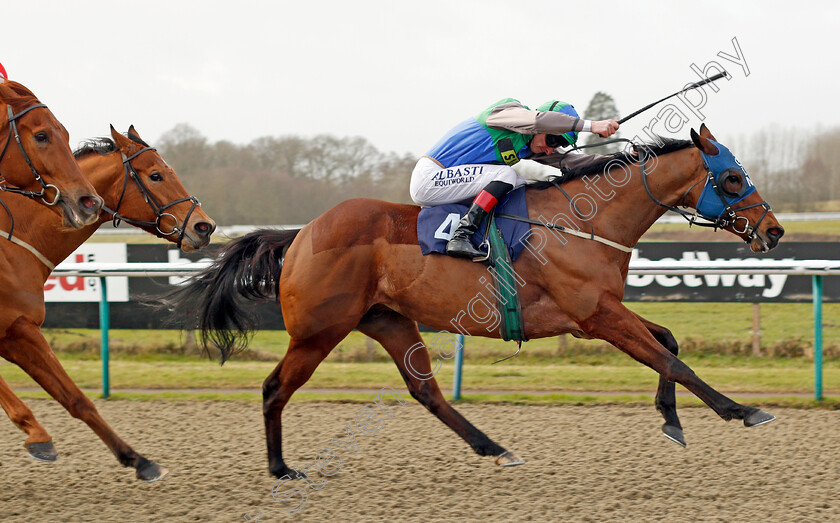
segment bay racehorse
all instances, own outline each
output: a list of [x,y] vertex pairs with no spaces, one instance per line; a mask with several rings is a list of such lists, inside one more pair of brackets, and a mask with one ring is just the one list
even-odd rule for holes
[[[345,200],[298,231],[259,230],[227,243],[211,266],[169,296],[169,306],[191,314],[205,344],[217,344],[223,360],[246,345],[256,320],[247,300],[278,298],[290,339],[287,353],[263,384],[263,405],[270,472],[278,477],[297,475],[282,461],[281,414],[293,393],[309,379],[316,367],[351,330],[357,329],[381,343],[395,362],[412,396],[467,442],[478,454],[494,456],[498,465],[520,464],[522,459],[496,443],[466,420],[445,400],[435,379],[429,353],[419,334],[416,321],[445,332],[499,338],[485,265],[441,255],[421,256],[416,229],[419,207],[365,199]],[[664,433],[684,445],[675,403],[674,382],[682,384],[726,420],[741,419],[749,427],[775,419],[759,409],[735,403],[705,383],[677,357],[678,347],[670,331],[633,313],[622,304],[631,251],[645,231],[669,208],[688,215],[690,208],[750,243],[752,250],[760,253],[776,246],[784,231],[739,164],[703,125],[700,134],[691,129],[691,140],[667,140],[637,148],[638,157],[623,153],[607,156],[591,171],[567,173],[561,180],[526,190],[530,219],[553,227],[563,222],[564,230],[533,225],[526,249],[513,266],[519,282],[526,338],[530,339],[568,334],[605,340],[661,375],[655,404],[665,418]]]
[[[96,222],[102,204],[102,200],[82,173],[74,160],[69,144],[68,132],[47,107],[39,101],[31,91],[16,81],[0,81],[0,155],[0,191],[22,194],[37,200],[64,218],[64,225],[69,228],[78,228]],[[2,234],[12,233],[13,223],[9,222]]]
[[[100,415],[94,405],[73,382],[61,365],[39,328],[45,319],[44,285],[53,267],[66,258],[103,224],[112,219],[125,221],[178,244],[185,251],[200,249],[208,244],[215,225],[199,206],[198,200],[188,194],[176,175],[155,150],[141,140],[132,125],[126,137],[111,129],[112,140],[104,139],[90,141],[75,153],[82,171],[105,200],[104,211],[97,222],[76,230],[60,230],[56,216],[30,200],[16,196],[7,203],[13,215],[28,218],[16,229],[15,239],[23,243],[16,244],[0,238],[0,299],[4,306],[0,312],[0,332],[6,332],[0,341],[0,356],[18,365],[75,417],[85,422],[105,443],[123,465],[135,468],[137,477],[145,482],[161,479],[168,471],[138,453],[122,440]],[[29,408],[17,397],[4,380],[0,377],[0,403],[14,424],[28,435],[25,445],[30,455],[42,461],[55,461],[57,455],[51,436],[38,422]]]

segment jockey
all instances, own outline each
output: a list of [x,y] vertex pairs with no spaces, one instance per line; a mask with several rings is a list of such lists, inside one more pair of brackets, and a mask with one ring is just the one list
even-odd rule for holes
[[8,78],[7,73],[2,64],[1,62],[0,65],[0,84]]
[[555,151],[560,148],[575,145],[579,132],[591,132],[605,138],[616,132],[620,126],[616,120],[590,121],[581,119],[572,105],[554,100],[544,103],[533,111],[514,99],[506,98],[492,105],[473,118],[469,119],[454,127],[418,161],[413,171],[410,184],[410,196],[420,206],[431,206],[459,202],[470,198],[474,199],[467,213],[461,220],[446,248],[447,254],[458,257],[477,258],[486,255],[472,245],[470,238],[484,218],[507,192],[526,183],[511,166],[521,159],[530,159],[553,166],[578,167],[598,159],[599,155],[564,155]]

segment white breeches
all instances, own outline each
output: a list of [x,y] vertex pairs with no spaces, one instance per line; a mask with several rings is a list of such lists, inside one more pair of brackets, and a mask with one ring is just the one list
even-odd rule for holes
[[413,171],[410,184],[410,196],[420,206],[432,206],[458,202],[474,197],[488,184],[493,181],[501,181],[517,187],[524,185],[527,181],[517,174],[513,168],[507,165],[479,164],[460,165],[449,168],[443,168],[429,157],[422,157],[417,163]]

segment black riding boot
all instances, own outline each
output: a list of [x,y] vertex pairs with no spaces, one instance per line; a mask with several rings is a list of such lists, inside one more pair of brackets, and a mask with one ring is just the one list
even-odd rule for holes
[[471,236],[476,232],[479,225],[484,218],[495,206],[499,200],[513,188],[511,184],[500,181],[492,181],[477,195],[466,215],[462,217],[452,237],[447,244],[446,253],[451,256],[468,258],[473,259],[486,257],[488,253],[481,251],[474,247],[470,240]]
[[454,257],[473,258],[483,258],[488,254],[475,248],[471,241],[472,235],[476,232],[479,225],[488,212],[486,211],[476,203],[473,203],[468,211],[461,219],[458,226],[454,232],[452,237],[448,242],[446,248],[446,254]]

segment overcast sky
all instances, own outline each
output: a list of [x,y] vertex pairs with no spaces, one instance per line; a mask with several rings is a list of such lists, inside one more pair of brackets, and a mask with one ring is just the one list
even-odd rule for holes
[[[11,77],[30,88],[69,129],[73,146],[83,139],[107,134],[109,122],[122,131],[134,123],[142,136],[152,142],[179,123],[190,123],[211,141],[226,140],[242,144],[262,136],[334,134],[365,137],[381,150],[420,155],[453,125],[503,97],[514,97],[533,108],[550,98],[571,102],[582,112],[596,90],[610,93],[623,116],[700,78],[690,66],[704,67],[714,59],[734,76],[715,93],[709,91],[701,114],[720,141],[776,123],[786,132],[795,126],[840,125],[838,37],[840,2],[724,1],[685,2],[642,0],[631,2],[585,2],[473,0],[363,1],[144,0],[140,2],[75,0],[71,2],[29,0],[4,4],[0,58]],[[656,117],[659,107],[624,124],[623,134],[631,138]],[[680,100],[671,100],[697,127],[701,121]],[[741,66],[718,55],[739,58],[733,37],[739,45]],[[688,137],[688,125],[677,135]],[[664,133],[662,122],[652,128]]]

